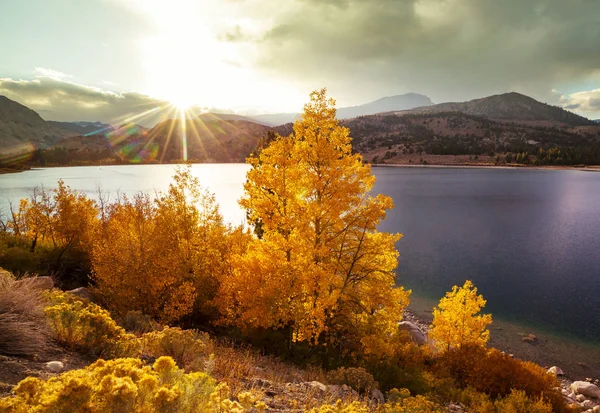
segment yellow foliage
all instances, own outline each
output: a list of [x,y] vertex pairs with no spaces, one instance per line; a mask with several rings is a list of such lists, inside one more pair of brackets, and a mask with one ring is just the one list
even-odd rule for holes
[[513,389],[508,396],[495,402],[496,411],[499,413],[519,413],[523,412],[534,413],[553,413],[552,405],[546,402],[542,399],[533,400],[526,395],[525,391],[519,391]]
[[486,303],[482,295],[477,295],[477,289],[468,279],[462,287],[454,286],[451,292],[448,292],[433,311],[433,320],[429,336],[440,349],[448,349],[472,344],[485,346],[489,338],[489,331],[487,327],[492,321],[492,314],[478,314]]
[[369,413],[369,409],[367,405],[363,403],[358,402],[354,402],[349,404],[344,404],[339,399],[335,405],[327,404],[311,410],[307,413]]
[[46,308],[44,312],[59,342],[72,349],[76,349],[93,355],[105,357],[118,357],[129,356],[137,354],[139,345],[136,338],[131,334],[127,334],[123,328],[117,325],[108,312],[97,305],[77,298],[69,293],[55,292],[49,294],[52,304]]
[[192,176],[190,168],[178,169],[167,193],[159,196],[155,201],[140,193],[131,199],[124,197],[121,202],[109,206],[99,239],[95,242],[92,255],[93,276],[97,284],[97,290],[110,309],[123,316],[130,310],[139,310],[166,323],[175,321],[197,309],[206,311],[205,304],[215,295],[217,275],[223,271],[230,248],[227,237],[227,230],[222,221],[214,196],[201,190],[197,179]]
[[135,412],[146,413],[197,413],[210,411],[210,395],[215,389],[215,381],[207,375],[199,372],[186,374],[176,366],[173,360],[167,357],[161,357],[151,366],[143,366],[140,359],[118,359],[109,361],[99,360],[84,369],[70,371],[45,381],[30,377],[20,382],[14,389],[14,396],[0,399],[0,413],[55,413],[64,412],[91,413],[95,412],[110,413]]
[[12,218],[9,222],[9,226],[15,235],[27,239],[30,243],[30,251],[33,252],[38,244],[42,243],[59,249],[59,260],[66,251],[72,248],[77,248],[84,251],[88,251],[98,223],[98,211],[96,203],[83,194],[73,191],[59,179],[57,189],[50,192],[38,188],[34,189],[32,196],[21,200],[17,211],[12,211]]
[[326,90],[312,92],[310,103],[305,106],[301,119],[294,124],[294,133],[287,137],[278,136],[256,156],[249,158],[252,169],[248,172],[244,198],[239,202],[247,211],[258,237],[251,241],[246,251],[234,258],[232,273],[222,277],[216,302],[228,323],[248,328],[289,328],[291,340],[323,344],[330,343],[338,345],[343,341],[357,343],[360,351],[382,354],[389,352],[398,332],[397,325],[408,302],[409,292],[395,286],[395,271],[398,255],[395,245],[401,234],[377,233],[377,226],[393,204],[391,198],[381,195],[370,197],[375,178],[360,156],[352,153],[348,128],[340,127],[335,117],[334,100],[326,98]]
[[148,333],[143,335],[140,339],[141,343],[142,353],[156,357],[161,356],[167,356],[171,357],[181,366],[187,368],[198,368],[202,358],[208,358],[213,350],[213,346],[209,336],[205,333],[201,333],[193,330],[183,330],[179,328],[166,327],[162,330]]

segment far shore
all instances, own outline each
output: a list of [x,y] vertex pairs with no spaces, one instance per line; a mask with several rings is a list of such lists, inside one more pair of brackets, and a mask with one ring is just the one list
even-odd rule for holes
[[585,171],[600,172],[600,165],[584,165],[576,166],[554,165],[541,165],[535,166],[515,164],[504,165],[482,164],[403,164],[371,164],[372,166],[381,167],[394,167],[417,168],[443,168],[466,169],[513,169],[536,170],[572,170]]
[[[405,163],[371,163],[370,165],[374,167],[414,168],[436,168],[459,169],[499,169],[546,170],[584,171],[589,172],[600,172],[600,165],[579,165],[575,166],[557,165],[536,165],[508,164],[500,165],[485,163],[457,163],[451,164],[439,163],[415,164]],[[131,163],[127,164],[123,163],[119,164],[113,164],[72,165],[55,165],[41,166],[37,165],[24,169],[0,168],[0,175],[5,174],[18,173],[30,170],[39,170],[51,168],[69,167],[108,166],[158,165],[177,165],[182,163]],[[243,164],[243,162],[191,162],[191,164],[198,164],[202,165],[209,164]]]

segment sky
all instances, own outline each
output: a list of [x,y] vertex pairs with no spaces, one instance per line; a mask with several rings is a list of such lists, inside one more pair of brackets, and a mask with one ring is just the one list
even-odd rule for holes
[[339,106],[359,105],[386,96],[413,92],[427,95],[435,102],[462,101],[515,90],[554,105],[559,105],[589,118],[600,118],[600,0],[84,0],[0,0],[0,94],[33,108],[46,120],[115,122],[172,103],[179,107],[197,105],[206,110],[246,113],[300,112],[311,90],[326,87]]

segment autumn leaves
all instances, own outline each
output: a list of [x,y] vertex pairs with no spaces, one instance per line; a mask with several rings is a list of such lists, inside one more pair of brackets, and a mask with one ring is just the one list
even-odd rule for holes
[[[46,193],[22,203],[13,220],[13,232],[30,239],[32,252],[38,242],[51,242],[62,250],[79,249],[89,257],[95,289],[106,306],[117,315],[124,316],[130,310],[140,311],[164,323],[175,323],[184,319],[197,325],[208,323],[231,326],[247,331],[254,329],[282,330],[288,333],[289,342],[334,348],[337,354],[392,354],[399,337],[398,324],[409,301],[410,292],[396,285],[395,271],[399,254],[395,245],[402,235],[379,232],[377,226],[393,206],[392,199],[384,195],[369,195],[376,179],[359,154],[353,154],[348,129],[340,126],[336,119],[335,103],[323,90],[313,92],[290,136],[271,136],[271,142],[248,160],[251,166],[240,205],[247,210],[251,229],[233,228],[224,224],[214,197],[203,190],[189,168],[179,168],[167,192],[152,198],[143,194],[109,203],[102,200],[98,203],[72,191],[61,182],[53,197]],[[476,315],[485,303],[470,283],[444,297],[435,313],[431,336],[443,348],[472,343],[485,344],[490,317]]]

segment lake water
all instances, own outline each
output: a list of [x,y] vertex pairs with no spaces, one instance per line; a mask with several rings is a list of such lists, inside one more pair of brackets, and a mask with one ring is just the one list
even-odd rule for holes
[[[471,279],[488,301],[486,308],[498,319],[513,321],[570,338],[600,344],[600,172],[504,169],[374,167],[377,178],[375,190],[393,197],[396,206],[381,226],[381,230],[404,233],[398,245],[401,256],[398,271],[400,283],[412,289],[415,296],[436,301],[455,284]],[[0,176],[0,208],[6,211],[9,199],[14,202],[30,193],[34,186],[55,187],[59,177],[73,188],[94,196],[98,186],[111,193],[133,194],[137,191],[153,192],[167,188],[175,167],[171,165],[123,166],[50,168]],[[244,213],[235,202],[242,196],[247,164],[205,164],[192,166],[193,172],[207,188],[214,192],[226,219],[236,225],[244,222]]]

